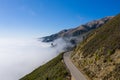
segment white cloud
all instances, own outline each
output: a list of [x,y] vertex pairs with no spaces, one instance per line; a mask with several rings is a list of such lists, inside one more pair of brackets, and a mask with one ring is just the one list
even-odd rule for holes
[[51,47],[50,43],[42,43],[42,42],[31,39],[21,39],[5,38],[1,38],[0,41],[0,80],[17,80],[25,75],[29,73],[33,70],[38,67],[42,64],[46,62],[54,57],[59,54],[59,53],[66,45],[66,44],[62,39],[58,39],[58,40],[54,42],[56,44],[57,42],[57,46],[54,48]]

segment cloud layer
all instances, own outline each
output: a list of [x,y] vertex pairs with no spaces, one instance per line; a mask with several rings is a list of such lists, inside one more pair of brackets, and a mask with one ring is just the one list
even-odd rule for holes
[[43,43],[39,41],[36,41],[36,39],[32,40],[33,39],[0,39],[0,80],[17,80],[25,75],[29,73],[36,68],[45,63],[57,55],[62,51],[63,51],[64,48],[67,44],[61,39],[59,39],[53,43],[58,45],[55,47],[51,47],[51,43]]

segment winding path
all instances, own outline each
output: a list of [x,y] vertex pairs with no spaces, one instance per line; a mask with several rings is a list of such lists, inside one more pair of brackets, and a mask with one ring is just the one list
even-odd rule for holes
[[65,52],[63,56],[64,60],[64,61],[67,67],[70,71],[72,76],[74,79],[72,80],[76,79],[74,80],[87,80],[83,74],[79,71],[71,61],[70,58],[71,52],[66,52],[66,54]]

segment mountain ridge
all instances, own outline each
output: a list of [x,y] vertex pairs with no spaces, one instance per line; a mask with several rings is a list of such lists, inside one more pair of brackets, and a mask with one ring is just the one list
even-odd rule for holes
[[107,21],[111,20],[114,16],[107,16],[109,17],[105,17],[103,18],[98,20],[94,20],[85,24],[79,26],[75,28],[67,29],[65,29],[55,34],[49,35],[51,36],[46,36],[39,39],[42,39],[42,42],[52,42],[57,39],[60,38],[65,38],[76,37],[81,36],[81,35],[86,33],[101,26],[107,22]]

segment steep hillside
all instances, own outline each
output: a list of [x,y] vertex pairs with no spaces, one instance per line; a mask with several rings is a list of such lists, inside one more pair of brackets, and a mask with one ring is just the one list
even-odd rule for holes
[[43,42],[50,42],[55,40],[59,38],[67,38],[71,39],[73,37],[77,37],[77,39],[79,35],[80,36],[84,34],[84,33],[88,33],[87,32],[97,28],[101,26],[107,22],[108,21],[112,19],[113,17],[114,16],[108,17],[107,17],[97,20],[95,20],[85,24],[72,29],[66,29],[59,32],[55,34],[41,38],[43,39]]
[[58,56],[47,63],[42,66],[41,66],[38,68],[34,70],[34,71],[22,78],[19,80],[70,80],[70,74],[68,70],[66,68],[65,64],[63,62],[63,53],[59,55]]
[[74,64],[82,71],[92,80],[120,80],[120,14],[118,15],[106,23],[106,24],[90,33],[86,39],[77,46],[72,54],[71,58]]

